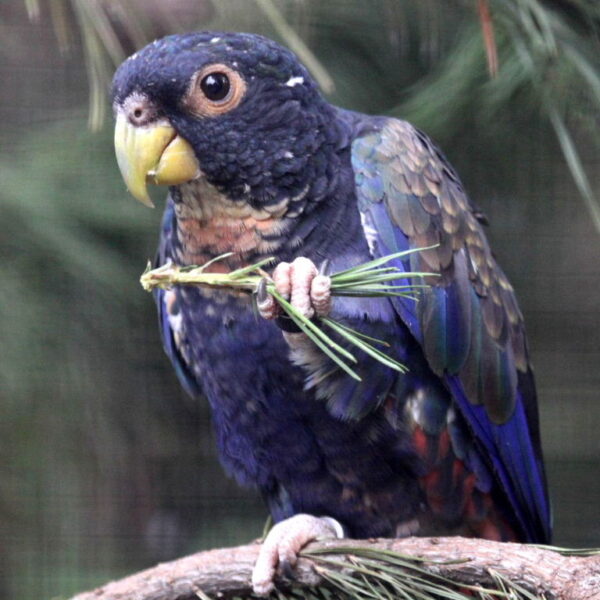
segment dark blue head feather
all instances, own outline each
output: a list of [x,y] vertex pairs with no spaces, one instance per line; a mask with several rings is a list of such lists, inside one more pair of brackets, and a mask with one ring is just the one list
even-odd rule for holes
[[[233,199],[243,199],[255,206],[276,203],[283,196],[298,196],[307,186],[315,187],[329,163],[326,148],[331,148],[339,135],[332,126],[332,108],[322,97],[313,79],[292,52],[259,35],[221,32],[201,32],[182,35],[174,35],[158,40],[136,53],[121,65],[113,79],[113,105],[118,106],[133,93],[143,94],[155,105],[157,118],[167,118],[180,135],[192,144],[206,179]],[[225,64],[240,75],[247,87],[239,105],[230,111],[216,116],[199,116],[187,110],[184,100],[196,73],[211,64]]]

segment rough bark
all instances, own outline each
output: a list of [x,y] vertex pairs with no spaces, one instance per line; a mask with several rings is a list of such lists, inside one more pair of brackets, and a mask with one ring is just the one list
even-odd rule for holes
[[[350,540],[332,540],[311,544],[307,549],[362,548],[392,550],[402,554],[428,559],[420,566],[437,575],[442,575],[457,583],[490,585],[493,581],[490,572],[496,572],[536,594],[558,600],[600,600],[600,555],[588,556],[565,556],[554,551],[525,545],[455,537],[447,538],[413,538],[404,539]],[[220,598],[250,594],[250,575],[260,546],[255,543],[249,545],[202,552],[151,568],[118,581],[109,583],[95,590],[77,595],[72,600],[179,600],[190,598],[203,598],[207,595]],[[312,558],[302,557],[297,567],[295,581],[281,584],[296,588],[318,585],[321,581]],[[461,561],[450,565],[449,561]]]

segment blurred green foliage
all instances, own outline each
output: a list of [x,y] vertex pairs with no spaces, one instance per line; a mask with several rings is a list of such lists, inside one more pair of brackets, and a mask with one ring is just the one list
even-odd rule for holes
[[[592,544],[598,527],[582,527],[574,515],[590,514],[583,496],[598,496],[596,431],[600,420],[597,398],[598,322],[598,239],[589,221],[598,217],[592,194],[600,164],[598,110],[600,106],[600,5],[590,0],[490,0],[500,68],[496,79],[489,76],[476,0],[282,0],[270,2],[249,0],[170,0],[163,2],[91,0],[14,0],[0,6],[4,88],[0,93],[3,127],[0,131],[0,209],[2,214],[0,284],[0,596],[18,598],[63,595],[150,562],[195,548],[239,542],[259,534],[264,513],[257,498],[224,478],[215,460],[207,410],[183,395],[160,348],[153,304],[137,281],[156,244],[161,211],[147,211],[128,197],[113,159],[110,119],[95,133],[88,128],[88,110],[81,103],[89,84],[73,71],[89,74],[93,123],[99,125],[113,64],[145,40],[171,32],[201,28],[255,31],[293,45],[334,83],[330,100],[345,107],[371,113],[402,115],[430,133],[449,154],[476,200],[492,217],[495,247],[521,295],[530,329],[541,389],[551,409],[546,431],[554,458],[584,459],[579,480],[562,462],[551,469],[577,496],[576,510],[559,519],[559,542]],[[580,189],[571,184],[565,157]],[[39,119],[44,112],[66,118]],[[571,527],[561,537],[560,522]],[[158,207],[165,190],[156,190]],[[588,213],[576,201],[583,196]]]
[[[364,3],[331,0],[326,3],[314,1],[231,0],[218,6],[211,28],[259,30],[281,39],[302,58],[326,93],[345,102],[361,101],[370,109],[377,108],[377,98],[383,91],[382,111],[399,114],[438,133],[456,131],[457,125],[486,128],[493,136],[508,129],[504,115],[517,109],[525,119],[540,116],[551,125],[587,210],[600,233],[600,209],[573,139],[569,119],[586,122],[597,145],[596,116],[600,107],[600,77],[596,61],[600,45],[600,4],[594,0],[420,0],[374,0]],[[74,26],[79,30],[85,58],[90,90],[90,124],[94,130],[102,125],[106,104],[104,91],[114,67],[126,56],[128,47],[139,47],[151,39],[153,25],[147,6],[122,0],[104,1],[55,0],[48,4],[57,41],[63,50],[68,49]],[[335,58],[336,79],[351,82],[340,94],[333,94],[336,82],[316,54],[324,60]],[[41,0],[26,0],[29,14],[39,19]],[[171,19],[164,23],[167,31],[180,31],[183,24]],[[182,1],[173,0],[162,13],[152,15],[167,21],[170,5],[177,7]],[[352,85],[358,72],[367,79],[365,86]],[[346,17],[345,32],[341,34],[339,15]],[[398,70],[399,60],[413,69]],[[369,94],[366,98],[353,97],[362,90]],[[330,53],[332,44],[344,52]],[[304,37],[315,47],[316,53],[309,48]],[[383,80],[390,86],[387,90],[378,83]],[[334,36],[326,28],[337,26]],[[474,17],[478,6],[480,22]],[[398,105],[390,110],[390,100]]]

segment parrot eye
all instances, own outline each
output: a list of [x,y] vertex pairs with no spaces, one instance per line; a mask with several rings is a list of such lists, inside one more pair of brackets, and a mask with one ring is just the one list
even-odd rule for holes
[[200,82],[200,87],[207,98],[212,101],[219,101],[224,99],[230,91],[230,83],[226,73],[217,72],[206,75]]
[[246,90],[246,83],[238,72],[225,64],[213,64],[205,67],[194,75],[187,93],[184,98],[184,106],[197,116],[206,117],[218,116],[236,108],[242,100]]

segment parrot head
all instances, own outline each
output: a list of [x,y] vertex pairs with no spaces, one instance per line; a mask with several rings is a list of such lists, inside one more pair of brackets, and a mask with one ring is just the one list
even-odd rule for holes
[[257,207],[269,206],[302,193],[315,179],[315,157],[327,143],[331,108],[322,97],[314,81],[292,52],[264,37],[251,34],[216,32],[201,32],[168,37],[155,41],[127,59],[116,72],[113,83],[112,98],[115,117],[115,149],[120,170],[131,194],[145,204],[152,205],[147,189],[147,183],[175,186],[198,179],[204,179],[233,201],[245,201]]

